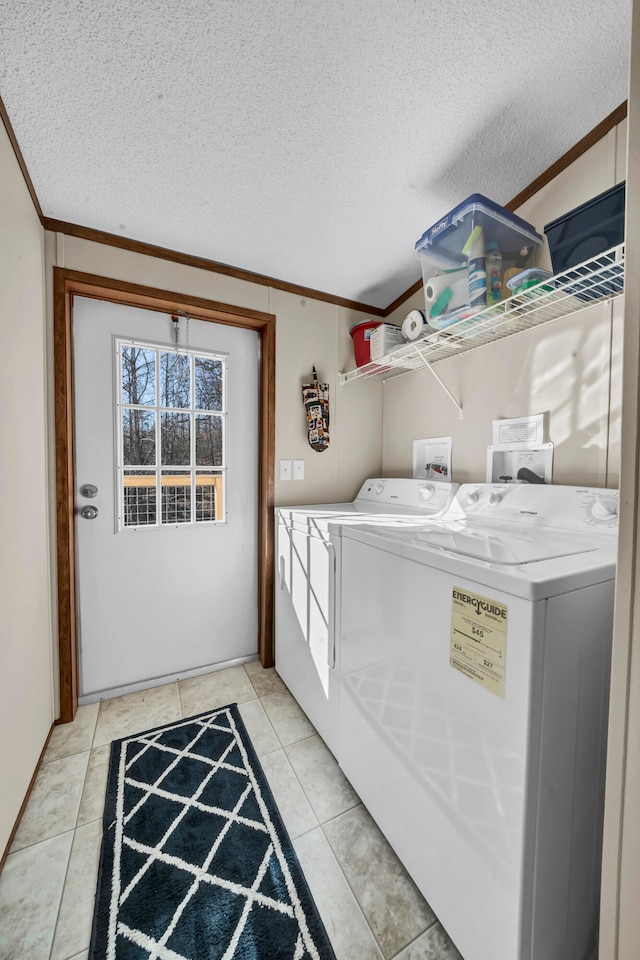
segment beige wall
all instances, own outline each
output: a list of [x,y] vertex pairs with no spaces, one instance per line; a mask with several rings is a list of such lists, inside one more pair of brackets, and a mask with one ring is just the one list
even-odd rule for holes
[[0,123],[0,341],[0,435],[2,442],[2,469],[0,473],[0,731],[0,770],[2,774],[2,793],[0,805],[0,855],[5,848],[53,719],[49,550],[48,544],[46,419],[45,414],[45,352],[43,232],[5,130]]
[[[413,438],[447,435],[453,437],[453,479],[458,481],[485,480],[487,447],[491,443],[493,419],[548,413],[549,437],[554,443],[554,482],[617,486],[619,478],[622,329],[623,304],[621,297],[612,304],[596,305],[580,313],[437,364],[435,370],[463,407],[463,418],[428,370],[408,374],[384,383],[383,438],[383,469],[384,475],[411,476]],[[626,121],[604,137],[517,211],[542,234],[545,224],[625,178]],[[423,307],[421,290],[388,319],[399,324],[411,307]],[[537,259],[538,266],[551,267],[546,242]]]
[[[351,348],[348,327],[367,315],[331,304],[194,268],[71,237],[58,236],[56,244],[49,234],[46,245],[48,262],[71,269],[206,298],[232,305],[276,314],[276,504],[352,499],[363,479],[380,473],[382,464],[381,437],[382,395],[380,385],[372,382],[361,383],[348,392],[338,386],[338,371],[346,364]],[[311,378],[314,363],[320,378],[330,384],[330,447],[318,454],[307,443],[306,422],[300,385]],[[305,460],[305,479],[301,481],[279,481],[279,458]]]

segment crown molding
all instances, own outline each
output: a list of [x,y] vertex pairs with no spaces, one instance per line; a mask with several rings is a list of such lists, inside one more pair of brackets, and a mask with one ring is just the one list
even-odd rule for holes
[[0,115],[10,141],[37,214],[42,223],[43,212],[41,207],[25,161],[3,101],[0,96]]
[[169,261],[284,291],[305,298],[319,300],[350,309],[364,312],[381,317],[385,315],[385,309],[337,296],[321,291],[260,274],[215,261],[95,229],[43,216],[42,223],[46,230],[127,250],[135,253]]

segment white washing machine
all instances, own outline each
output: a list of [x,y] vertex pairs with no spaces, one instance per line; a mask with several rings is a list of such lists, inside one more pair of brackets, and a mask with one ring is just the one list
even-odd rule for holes
[[618,495],[616,491],[541,485],[461,485],[446,522],[407,530],[394,526],[343,530],[339,763],[466,960],[584,960],[595,940],[598,916],[605,760],[616,549]]
[[276,509],[275,653],[276,670],[331,750],[337,755],[338,747],[339,652],[336,641],[338,635],[341,536],[343,529],[354,523],[387,523],[410,524],[441,515],[448,507],[458,488],[457,484],[393,478],[365,480],[354,502],[284,506]]

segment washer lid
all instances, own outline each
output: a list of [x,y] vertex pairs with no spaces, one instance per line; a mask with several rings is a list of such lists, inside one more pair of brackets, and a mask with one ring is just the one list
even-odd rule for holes
[[329,533],[329,524],[344,526],[358,524],[408,524],[413,525],[427,523],[435,510],[427,506],[423,507],[383,502],[374,502],[358,500],[350,503],[314,504],[276,508],[276,513],[280,520],[288,526],[300,527],[306,524],[314,531]]
[[599,548],[584,537],[538,528],[519,529],[512,525],[474,525],[459,523],[435,524],[411,529],[384,529],[384,535],[425,548],[485,561],[495,565],[519,566],[542,561],[591,552]]

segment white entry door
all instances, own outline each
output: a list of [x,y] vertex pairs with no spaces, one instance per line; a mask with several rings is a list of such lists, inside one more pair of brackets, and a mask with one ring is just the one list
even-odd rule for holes
[[257,653],[257,533],[258,511],[259,337],[255,331],[201,320],[180,318],[177,343],[172,318],[152,311],[89,299],[75,298],[73,327],[80,702],[139,688],[245,658]]

